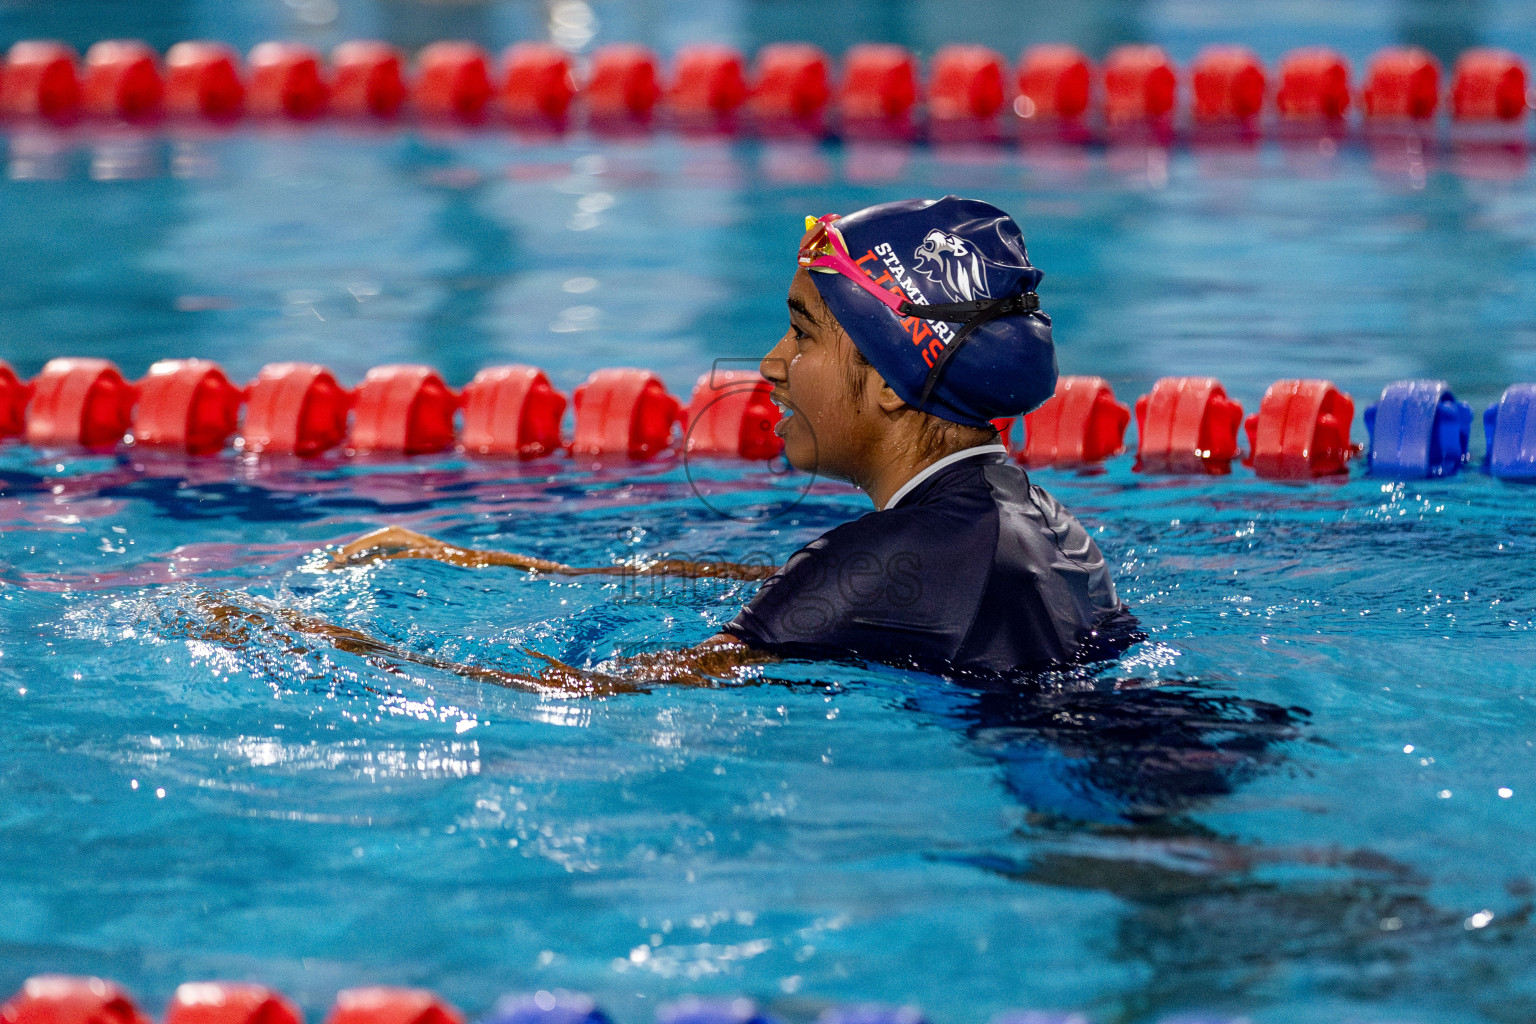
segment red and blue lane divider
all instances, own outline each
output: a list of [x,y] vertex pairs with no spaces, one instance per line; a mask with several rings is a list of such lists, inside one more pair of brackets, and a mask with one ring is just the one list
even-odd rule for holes
[[[1364,449],[1370,474],[1402,480],[1451,476],[1469,461],[1472,409],[1439,380],[1413,380],[1390,383],[1363,415],[1369,438],[1365,446],[1352,442],[1350,432],[1355,409],[1353,398],[1325,380],[1291,380],[1274,383],[1265,393],[1258,412],[1244,419],[1242,406],[1228,397],[1220,382],[1210,377],[1167,377],[1134,403],[1138,437],[1135,470],[1148,473],[1225,474],[1238,457],[1260,477],[1272,479],[1309,479],[1346,474],[1350,460]],[[1093,465],[1124,450],[1123,435],[1131,414],[1101,377],[1060,377],[1055,396],[1025,418],[1025,440],[1016,457],[1026,465],[1067,467]],[[1515,384],[1483,413],[1487,473],[1504,479],[1536,479],[1536,384]],[[1239,429],[1247,437],[1247,454],[1239,452]]]
[[1312,47],[1291,51],[1270,71],[1250,49],[1235,45],[1209,46],[1182,70],[1158,46],[1135,44],[1117,47],[1096,63],[1076,48],[1058,44],[1031,46],[1012,67],[1000,53],[980,45],[940,47],[924,69],[912,51],[890,44],[855,44],[836,62],[820,48],[799,43],[765,45],[751,63],[735,48],[712,44],[684,47],[666,68],[649,48],[621,42],[597,48],[582,65],[554,45],[524,41],[497,58],[473,42],[441,40],[422,48],[411,61],[402,50],[380,41],[344,41],[327,56],[299,42],[264,42],[245,57],[218,41],[182,41],[161,56],[139,40],[108,40],[89,47],[82,64],[73,48],[56,41],[30,40],[13,43],[0,67],[0,117],[67,123],[83,118],[144,124],[163,120],[227,123],[245,117],[309,122],[323,116],[379,122],[411,115],[422,120],[470,125],[500,123],[560,131],[577,115],[596,131],[649,128],[658,117],[684,131],[822,134],[834,129],[847,137],[911,137],[922,124],[933,139],[1001,137],[1008,122],[1026,131],[1040,125],[1086,140],[1085,125],[1101,124],[1108,130],[1165,126],[1184,115],[1196,131],[1254,130],[1270,114],[1279,128],[1338,125],[1356,108],[1368,125],[1425,126],[1444,107],[1459,125],[1524,125],[1529,110],[1526,63],[1513,52],[1489,48],[1468,49],[1455,63],[1446,88],[1441,64],[1424,49],[1391,46],[1373,55],[1356,90],[1348,61],[1334,50]]
[[[564,451],[573,456],[646,460],[677,447],[688,455],[770,460],[782,450],[775,428],[781,416],[767,381],[753,371],[717,369],[700,377],[685,404],[650,370],[606,367],[595,371],[566,398],[539,368],[517,364],[484,368],[460,391],[453,390],[431,366],[396,364],[372,368],[356,388],[346,388],[323,366],[305,363],[269,363],[245,387],[235,385],[215,362],[199,359],[163,359],[133,383],[106,359],[59,357],[26,382],[0,361],[0,440],[16,437],[35,447],[109,452],[123,442],[200,457],[222,452],[232,441],[245,454],[311,458],[340,447],[348,454],[428,455],[458,448],[471,457],[534,459]],[[1311,479],[1347,473],[1351,459],[1364,450],[1370,474],[1406,479],[1451,476],[1469,461],[1473,411],[1438,380],[1392,382],[1364,413],[1368,444],[1351,441],[1355,400],[1327,380],[1286,380],[1269,386],[1256,413],[1249,416],[1214,377],[1166,377],[1134,403],[1137,437],[1134,471],[1152,474],[1227,474],[1236,460],[1269,479]],[[1051,399],[1024,417],[1023,437],[1013,454],[1027,466],[1082,467],[1122,454],[1132,412],[1099,376],[1062,376]],[[1493,477],[1536,479],[1536,384],[1516,384],[1484,412],[1485,468]],[[561,429],[568,406],[574,410],[574,432],[568,441]],[[1011,442],[1013,420],[994,422]]]
[[[155,1024],[115,982],[93,977],[46,975],[28,979],[21,990],[0,1007],[0,1020],[6,1024]],[[179,986],[163,1015],[163,1024],[304,1024],[302,1012],[285,996],[257,984],[230,982],[195,982]],[[368,987],[341,991],[325,1019],[325,1024],[466,1024],[462,1012],[427,989]],[[561,990],[512,995],[502,999],[479,1024],[612,1024],[610,1017],[587,996]],[[780,1024],[750,999],[705,999],[686,997],[658,1006],[655,1024]],[[918,1007],[860,1004],[830,1007],[822,1012],[816,1024],[929,1024]],[[1079,1017],[1016,1011],[995,1017],[993,1024],[1073,1020]]]

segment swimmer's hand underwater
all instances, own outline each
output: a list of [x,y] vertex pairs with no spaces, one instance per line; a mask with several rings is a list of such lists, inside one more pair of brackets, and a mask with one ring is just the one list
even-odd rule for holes
[[388,526],[364,535],[338,549],[332,556],[331,568],[340,568],[389,559],[427,559],[467,568],[502,566],[546,573],[568,575],[663,576],[685,578],[719,578],[752,581],[767,579],[777,571],[778,566],[720,562],[698,562],[675,559],[664,559],[638,565],[619,565],[580,567],[513,553],[460,547],[399,526]]
[[581,669],[527,648],[521,650],[547,665],[536,675],[512,672],[489,666],[463,663],[397,646],[369,634],[246,595],[209,591],[195,597],[199,620],[181,625],[181,634],[237,649],[264,639],[278,642],[288,653],[305,653],[307,649],[294,636],[320,641],[341,651],[356,654],[389,671],[398,671],[400,662],[451,672],[464,678],[559,698],[599,697],[645,692],[659,685],[716,686],[744,681],[739,669],[776,660],[770,655],[755,651],[726,636],[713,637],[691,648],[651,652],[632,657],[611,659],[592,669]]

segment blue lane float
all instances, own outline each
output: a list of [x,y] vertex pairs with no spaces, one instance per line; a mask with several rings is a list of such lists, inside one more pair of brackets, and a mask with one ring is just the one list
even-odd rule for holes
[[657,1024],[779,1024],[775,1019],[762,1012],[754,1000],[746,998],[713,998],[685,997],[658,1007],[656,1014]]
[[1510,386],[1498,402],[1485,411],[1483,419],[1487,452],[1484,466],[1491,475],[1501,478],[1525,479],[1536,478],[1536,384],[1525,383]]
[[1370,437],[1368,465],[1372,475],[1406,478],[1442,477],[1454,474],[1468,459],[1472,418],[1471,406],[1456,399],[1443,380],[1408,380],[1394,382],[1385,388],[1378,402],[1364,410],[1364,422]]
[[480,1024],[612,1024],[610,1019],[589,996],[564,990],[550,991],[541,990],[533,993],[508,994],[498,1001],[493,1010]]
[[921,1008],[913,1006],[897,1006],[875,1003],[828,1007],[819,1015],[817,1024],[929,1024]]

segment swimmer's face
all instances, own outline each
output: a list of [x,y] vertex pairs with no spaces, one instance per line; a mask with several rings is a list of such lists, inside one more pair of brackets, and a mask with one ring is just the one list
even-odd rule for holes
[[774,384],[773,397],[785,414],[778,428],[789,463],[799,469],[860,483],[881,436],[883,424],[878,403],[884,383],[877,372],[857,360],[853,344],[821,298],[807,271],[798,270],[788,293],[789,328],[760,364],[760,373]]

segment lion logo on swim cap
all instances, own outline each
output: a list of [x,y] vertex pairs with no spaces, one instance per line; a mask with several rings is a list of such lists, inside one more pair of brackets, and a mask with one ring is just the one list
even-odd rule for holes
[[917,271],[947,291],[951,301],[973,301],[992,298],[986,271],[987,261],[962,238],[937,228],[930,230],[914,254],[914,266]]

